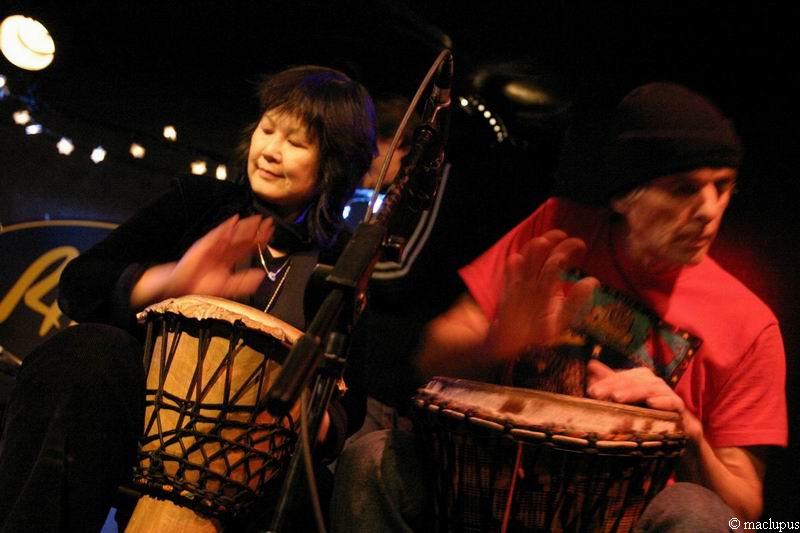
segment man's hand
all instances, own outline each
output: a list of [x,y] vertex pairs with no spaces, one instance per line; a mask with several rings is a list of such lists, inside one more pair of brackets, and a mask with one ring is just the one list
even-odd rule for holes
[[570,287],[562,278],[564,272],[581,264],[586,251],[586,245],[582,240],[568,237],[562,230],[552,230],[524,244],[520,252],[510,256],[507,262],[503,292],[501,296],[497,315],[489,330],[486,345],[488,351],[500,357],[513,357],[533,345],[549,345],[569,326],[583,306],[587,304],[594,290],[600,283],[594,278],[584,278]]
[[703,437],[702,423],[687,409],[684,402],[666,382],[657,376],[648,368],[644,367],[615,371],[598,360],[590,360],[587,366],[587,391],[589,396],[596,399],[628,404],[639,404],[643,403],[650,408],[675,412],[681,415],[683,426],[683,431],[692,441],[697,442],[701,441]]
[[423,376],[443,375],[485,380],[490,372],[533,345],[547,345],[553,343],[559,334],[567,328],[590,298],[593,290],[600,284],[595,278],[585,278],[574,284],[565,282],[562,278],[564,271],[581,265],[586,247],[582,240],[567,237],[563,231],[553,230],[525,244],[521,250],[508,258],[504,275],[504,286],[495,320],[490,324],[480,307],[468,294],[462,298],[449,310],[435,319],[429,324],[418,364]]
[[740,447],[728,447],[712,448],[705,439],[701,422],[689,411],[680,397],[660,378],[647,368],[642,367],[628,370],[615,371],[597,360],[591,360],[588,365],[587,389],[589,396],[601,400],[608,400],[620,403],[643,403],[652,408],[677,412],[681,415],[684,432],[689,439],[687,449],[678,466],[678,479],[701,484],[717,493],[742,519],[756,520],[763,510],[763,493],[764,461],[757,450]]

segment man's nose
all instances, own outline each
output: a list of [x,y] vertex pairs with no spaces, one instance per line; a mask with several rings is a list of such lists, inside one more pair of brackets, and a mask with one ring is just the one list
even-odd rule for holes
[[724,211],[725,205],[725,201],[722,195],[718,190],[714,184],[710,183],[702,187],[698,193],[696,200],[697,204],[696,211],[696,216],[707,221],[712,220],[719,216]]

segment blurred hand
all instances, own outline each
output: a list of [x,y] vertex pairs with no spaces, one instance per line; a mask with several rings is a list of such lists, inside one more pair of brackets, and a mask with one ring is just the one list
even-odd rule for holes
[[272,220],[255,215],[242,219],[234,215],[202,237],[189,248],[178,262],[157,265],[148,269],[136,285],[131,296],[131,302],[134,308],[140,308],[166,298],[194,294],[217,296],[232,299],[252,294],[264,279],[265,273],[262,268],[250,268],[235,272],[236,265],[253,254],[258,243],[263,249],[271,239],[274,229]]
[[551,230],[525,244],[519,252],[510,256],[506,264],[505,281],[496,318],[490,327],[487,339],[487,349],[501,357],[513,357],[534,345],[548,345],[553,343],[560,333],[567,329],[579,312],[590,300],[593,290],[600,285],[597,279],[589,277],[572,284],[562,281],[564,271],[579,266],[585,256],[586,246],[580,239],[568,237],[562,230]]
[[677,394],[665,381],[654,374],[649,368],[641,367],[616,371],[599,361],[591,359],[587,366],[587,393],[592,398],[626,404],[644,404],[649,408],[675,412],[681,415],[685,434],[694,441],[699,442],[703,436],[702,424],[686,407],[684,402]]

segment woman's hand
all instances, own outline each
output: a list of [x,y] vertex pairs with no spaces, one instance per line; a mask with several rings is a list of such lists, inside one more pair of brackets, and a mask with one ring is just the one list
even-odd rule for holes
[[686,407],[684,402],[666,382],[654,374],[649,368],[643,367],[616,371],[599,361],[591,359],[587,366],[587,391],[589,396],[596,399],[628,404],[644,403],[650,408],[676,412],[681,415],[684,433],[695,442],[699,442],[703,436],[702,424]]
[[271,238],[274,230],[273,220],[256,215],[241,219],[235,214],[193,244],[178,262],[155,265],[146,271],[134,287],[131,296],[131,303],[134,309],[140,309],[166,298],[194,294],[217,296],[233,299],[252,294],[263,280],[266,273],[261,269],[251,268],[239,271],[235,270],[237,263],[249,257],[256,248],[257,242],[264,248]]

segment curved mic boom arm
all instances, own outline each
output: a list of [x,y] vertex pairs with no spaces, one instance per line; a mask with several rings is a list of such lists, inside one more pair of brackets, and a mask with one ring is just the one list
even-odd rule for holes
[[[308,420],[300,421],[308,426],[307,435],[316,436],[336,384],[343,375],[350,333],[366,304],[366,288],[375,266],[385,249],[390,248],[389,226],[402,208],[409,207],[415,210],[431,201],[436,193],[440,168],[444,157],[444,137],[440,132],[441,111],[449,107],[449,83],[452,71],[452,56],[449,50],[443,50],[430,70],[404,118],[405,123],[419,97],[446,59],[449,71],[446,88],[435,86],[425,110],[429,120],[415,130],[414,142],[397,177],[388,191],[380,210],[366,221],[360,223],[322,286],[322,301],[306,331],[297,341],[284,361],[281,371],[266,396],[259,401],[258,410],[266,409],[276,417],[285,416],[296,403],[315,371],[319,370],[313,390]],[[285,519],[293,503],[291,499],[299,488],[299,473],[302,453],[298,449],[293,456],[272,521],[270,531],[282,531]],[[398,129],[389,157],[403,131]],[[380,173],[385,173],[388,158]]]

